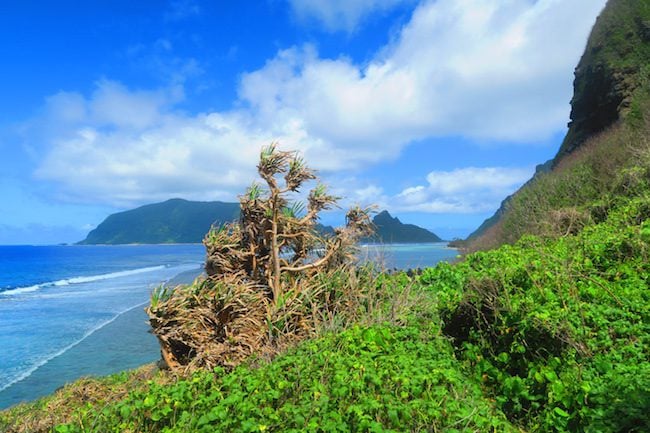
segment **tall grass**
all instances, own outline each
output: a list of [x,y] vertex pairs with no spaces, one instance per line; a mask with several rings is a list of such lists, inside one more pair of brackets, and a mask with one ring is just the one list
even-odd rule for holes
[[[501,220],[478,238],[469,243],[468,251],[486,250],[504,244],[512,244],[526,234],[553,238],[574,234],[593,221],[595,205],[607,207],[619,196],[634,196],[634,190],[625,186],[627,177],[634,176],[635,171],[643,170],[650,165],[650,121],[646,116],[643,123],[632,125],[628,122],[621,122],[588,140],[582,147],[561,159],[552,171],[539,175],[513,195]],[[644,175],[637,173],[636,177]]]

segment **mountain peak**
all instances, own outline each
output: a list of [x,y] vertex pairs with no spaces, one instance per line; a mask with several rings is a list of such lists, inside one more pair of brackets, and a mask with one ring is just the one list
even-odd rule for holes
[[[180,243],[200,243],[212,225],[235,221],[239,218],[239,203],[217,202],[198,202],[177,198],[173,198],[163,202],[150,204],[108,216],[96,229],[92,230],[81,244]],[[440,238],[427,230],[411,224],[404,224],[385,210],[374,216],[373,222],[377,228],[376,236],[368,240],[386,243],[433,242],[441,242]],[[333,233],[333,227],[318,225],[318,230],[324,233]]]
[[375,241],[379,240],[383,242],[392,243],[417,243],[440,242],[443,240],[433,233],[425,229],[412,224],[404,224],[396,217],[392,217],[388,210],[383,210],[373,218],[373,222],[376,228],[376,235],[368,240]]
[[392,215],[386,210],[384,210],[379,213],[373,218],[373,222],[376,224],[395,223],[401,224],[401,221],[396,217],[392,217]]

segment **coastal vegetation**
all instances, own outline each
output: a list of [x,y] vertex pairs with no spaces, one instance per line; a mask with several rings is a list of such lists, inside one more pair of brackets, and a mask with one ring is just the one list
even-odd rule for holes
[[[639,0],[611,0],[598,21],[577,75],[575,103],[602,84],[597,75],[583,74],[591,60],[613,59],[611,65],[626,67],[627,96],[617,102],[615,119],[597,114],[611,105],[606,103],[573,110],[572,118],[609,119],[600,126],[571,132],[551,170],[540,174],[509,200],[500,217],[473,246],[491,250],[469,253],[457,264],[442,263],[417,275],[381,272],[371,267],[356,268],[345,259],[349,248],[369,227],[366,211],[353,210],[337,237],[323,239],[313,231],[315,219],[306,217],[334,201],[321,186],[312,191],[308,208],[292,207],[282,194],[294,184],[291,173],[306,181],[312,174],[292,155],[269,149],[263,153],[260,171],[268,186],[265,193],[253,186],[242,199],[245,218],[238,224],[212,230],[206,237],[208,277],[188,287],[154,292],[150,312],[154,330],[166,348],[171,372],[152,370],[75,383],[47,398],[0,413],[0,430],[11,432],[399,432],[646,432],[650,430],[650,147],[649,84],[639,63],[647,53],[650,16],[647,2]],[[621,34],[638,42],[625,52]],[[293,254],[278,254],[284,244]]]
[[206,250],[205,278],[200,277],[192,285],[171,290],[164,287],[154,291],[148,312],[153,331],[160,341],[164,361],[171,370],[186,372],[199,368],[236,365],[253,354],[265,353],[272,354],[285,344],[311,335],[333,317],[341,318],[356,309],[352,305],[365,295],[366,279],[374,279],[372,272],[357,271],[353,266],[358,240],[373,233],[368,209],[352,208],[346,213],[346,226],[335,229],[333,235],[322,235],[317,229],[319,214],[333,206],[338,198],[329,194],[325,185],[319,183],[309,191],[305,202],[290,197],[299,193],[305,182],[316,179],[315,174],[295,152],[280,151],[272,144],[261,151],[258,172],[266,186],[254,182],[240,198],[241,216],[239,221],[212,228],[203,239]]
[[[412,279],[404,274],[380,275],[372,281],[378,296],[366,299],[365,315],[322,331],[313,338],[283,350],[272,360],[263,354],[253,355],[236,368],[221,366],[174,378],[159,371],[115,399],[110,398],[116,383],[129,381],[129,376],[117,376],[88,394],[82,404],[77,396],[56,432],[263,431],[498,431],[641,432],[650,430],[650,293],[647,286],[650,273],[650,175],[635,195],[618,197],[599,223],[587,225],[578,233],[552,239],[530,236],[492,251],[470,254],[459,265],[441,264]],[[64,396],[80,392],[78,383],[47,399],[3,413],[0,420],[9,431],[39,431],[16,427],[55,401],[66,407]]]

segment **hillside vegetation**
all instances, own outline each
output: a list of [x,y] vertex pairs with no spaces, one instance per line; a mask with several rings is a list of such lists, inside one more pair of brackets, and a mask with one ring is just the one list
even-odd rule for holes
[[0,425],[9,431],[46,431],[33,428],[45,419],[67,422],[57,427],[56,432],[151,432],[370,431],[641,432],[650,431],[650,253],[650,166],[645,165],[645,181],[632,196],[620,196],[603,215],[601,222],[584,227],[579,233],[549,240],[527,235],[514,245],[469,255],[460,265],[440,264],[413,280],[404,274],[382,275],[365,283],[375,290],[356,306],[360,314],[350,323],[331,323],[321,336],[284,351],[273,360],[258,356],[233,369],[219,367],[174,380],[159,372],[114,399],[116,384],[132,380],[129,376],[114,377],[105,385],[74,384],[44,400],[0,414]]
[[650,130],[646,116],[650,105],[650,3],[645,0],[610,0],[593,28],[584,53],[575,71],[574,94],[571,103],[571,120],[567,134],[555,158],[539,166],[534,177],[518,191],[503,202],[501,208],[468,238],[469,251],[493,248],[504,243],[512,243],[525,234],[552,235],[558,220],[581,225],[588,216],[587,206],[598,200],[606,201],[621,191],[615,191],[619,174],[635,166],[638,151],[646,146]]

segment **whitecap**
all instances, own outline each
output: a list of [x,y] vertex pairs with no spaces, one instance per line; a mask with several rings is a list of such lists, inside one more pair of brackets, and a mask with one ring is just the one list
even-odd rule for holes
[[98,275],[90,276],[80,276],[49,282],[39,284],[25,287],[21,287],[10,289],[0,292],[0,296],[8,296],[19,295],[34,292],[47,287],[58,287],[67,286],[73,284],[80,284],[122,277],[160,270],[167,267],[164,265],[159,265],[129,270],[121,271]]

